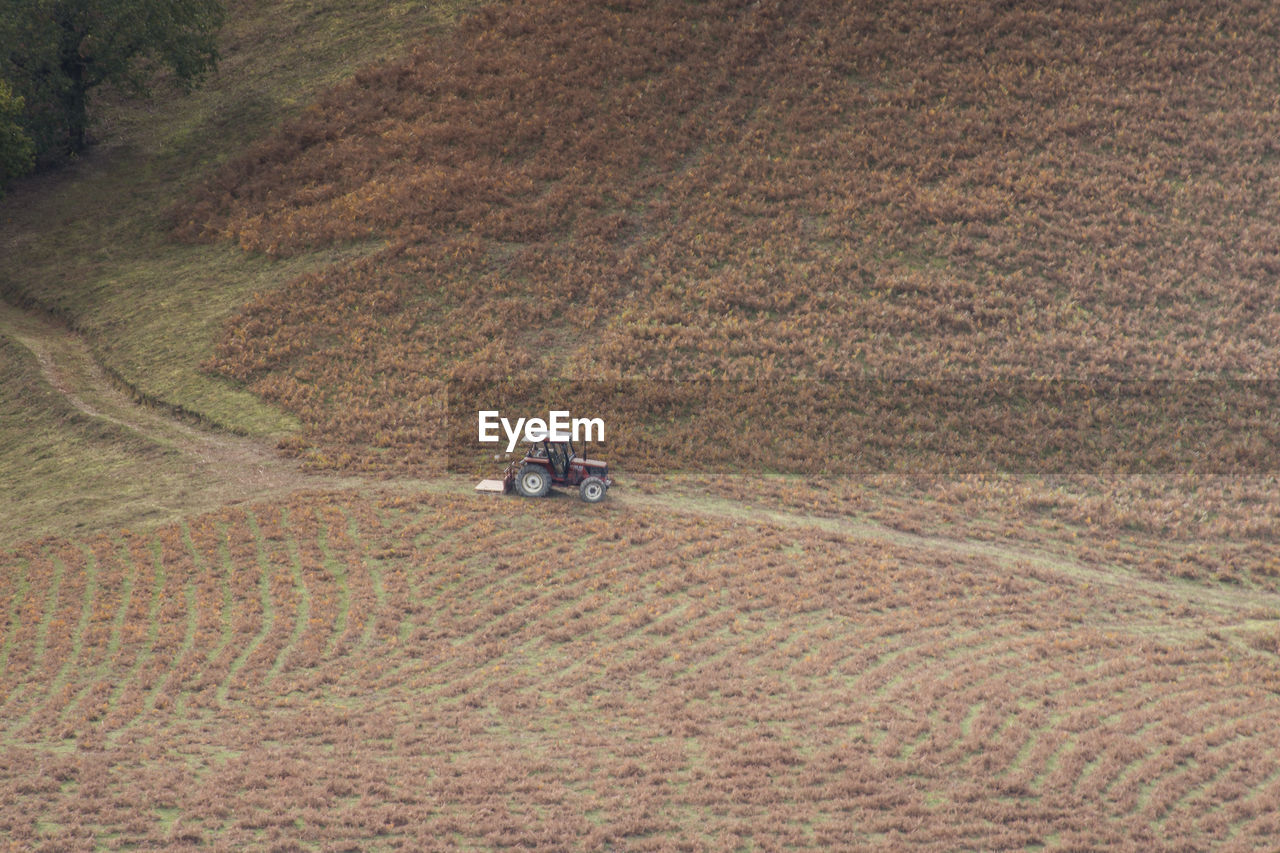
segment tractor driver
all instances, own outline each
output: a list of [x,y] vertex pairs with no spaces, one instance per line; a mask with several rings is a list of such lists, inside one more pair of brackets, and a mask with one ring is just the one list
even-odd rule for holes
[[552,443],[544,439],[543,442],[547,449],[547,457],[550,461],[553,469],[558,476],[563,477],[567,475],[568,460],[567,455],[562,445],[556,443]]

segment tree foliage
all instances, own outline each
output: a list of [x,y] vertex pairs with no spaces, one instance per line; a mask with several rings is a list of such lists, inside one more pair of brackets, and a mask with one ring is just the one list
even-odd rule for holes
[[0,79],[0,196],[9,180],[30,170],[34,162],[34,145],[23,129],[21,122],[24,100],[13,93],[12,89],[5,80]]
[[225,15],[221,0],[0,0],[0,74],[26,103],[22,120],[26,134],[34,144],[37,164],[47,164],[83,150],[87,143],[89,93],[98,86],[109,83],[137,94],[146,94],[148,82],[162,69],[167,69],[178,84],[189,87],[217,63],[216,36]]

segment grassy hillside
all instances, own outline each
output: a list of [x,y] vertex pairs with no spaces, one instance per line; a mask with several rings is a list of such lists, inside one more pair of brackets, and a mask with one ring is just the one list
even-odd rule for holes
[[[1242,1],[1188,6],[1156,0],[1044,7],[979,3],[619,3],[547,0],[495,5],[447,38],[422,44],[411,56],[364,70],[204,181],[171,212],[180,235],[280,257],[356,241],[387,241],[375,255],[327,267],[254,299],[226,329],[210,365],[299,416],[312,442],[372,467],[420,462],[429,451],[402,416],[438,402],[441,381],[512,376],[741,380],[714,408],[735,424],[740,396],[752,388],[776,414],[801,409],[812,422],[848,406],[843,398],[809,404],[789,379],[829,383],[873,377],[1272,378],[1277,369],[1280,119],[1272,94],[1280,85],[1280,22],[1272,6]],[[665,385],[640,391],[640,402],[672,392]],[[1271,422],[1247,430],[1277,434]]]
[[[0,471],[9,472],[0,500],[0,543],[36,537],[62,524],[91,523],[96,527],[141,520],[154,514],[156,495],[173,492],[180,476],[176,465],[164,465],[163,451],[118,425],[105,423],[77,410],[42,379],[34,354],[7,340],[0,339],[0,434],[6,437],[0,448]],[[138,470],[146,470],[153,476],[138,478]]]
[[[0,296],[56,314],[80,333],[0,304],[0,838],[24,849],[301,848],[1140,850],[1259,850],[1280,834],[1280,406],[1277,397],[1280,12],[1265,3],[1092,2],[1045,10],[1027,4],[514,0],[489,5],[234,1],[220,74],[191,99],[165,94],[148,106],[100,98],[100,144],[77,165],[21,184],[0,206]],[[618,486],[602,504],[477,496],[456,469],[478,397],[548,405],[573,389],[608,418]]]
[[[259,499],[318,484],[265,443],[199,427],[191,419],[176,417],[172,410],[141,404],[108,377],[83,339],[44,317],[0,303],[0,446],[0,474],[6,487],[0,491],[0,547],[52,534],[78,534],[123,526],[147,527],[253,497]],[[339,479],[323,478],[327,486],[338,485]]]
[[370,245],[347,245],[281,264],[247,256],[233,248],[181,246],[170,239],[164,212],[203,171],[232,156],[287,117],[297,114],[325,86],[335,84],[363,65],[398,54],[428,31],[448,26],[462,3],[305,3],[288,0],[233,0],[223,40],[221,64],[206,86],[185,97],[158,80],[154,101],[128,101],[111,92],[99,93],[93,108],[100,121],[93,131],[98,143],[82,160],[65,169],[19,183],[0,205],[0,241],[6,261],[0,268],[0,296],[51,311],[85,332],[107,369],[144,396],[187,410],[223,427],[250,435],[279,437],[298,428],[296,419],[230,383],[202,372],[198,365],[212,354],[212,343],[225,318],[256,292],[273,290],[300,273],[370,251]]
[[[223,322],[256,292],[269,292],[304,272],[368,253],[382,244],[352,243],[283,261],[247,255],[235,247],[186,245],[174,241],[164,212],[209,169],[298,112],[326,86],[335,84],[365,64],[406,51],[405,45],[448,26],[465,3],[298,3],[233,0],[222,44],[222,62],[205,86],[187,97],[158,80],[153,100],[122,100],[115,92],[99,92],[93,107],[96,143],[81,160],[58,171],[19,182],[0,204],[0,299],[50,312],[81,333],[80,339],[108,375],[88,368],[83,345],[69,348],[74,376],[67,377],[79,396],[106,393],[95,408],[121,422],[148,416],[127,408],[118,389],[223,429],[272,442],[299,429],[297,418],[200,365],[211,356]],[[17,314],[0,310],[0,544],[49,533],[122,524],[144,525],[281,485],[275,470],[261,477],[254,451],[230,451],[159,426],[158,436],[86,414],[64,399],[19,338],[46,335]]]
[[1180,590],[1072,560],[901,537],[879,526],[777,513],[767,520],[728,504],[723,511],[660,496],[588,507],[566,497],[533,504],[450,495],[372,500],[346,495],[312,495],[190,518],[146,535],[120,533],[27,547],[0,556],[0,617],[14,627],[0,636],[0,828],[20,846],[127,848],[160,845],[416,847],[562,849],[924,848],[929,849],[1257,848],[1276,833],[1280,743],[1274,595]]

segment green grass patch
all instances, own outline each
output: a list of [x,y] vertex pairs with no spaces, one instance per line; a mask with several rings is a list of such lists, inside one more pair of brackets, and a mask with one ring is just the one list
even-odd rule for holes
[[163,833],[167,833],[172,827],[180,816],[181,810],[175,807],[156,807],[153,811],[158,821],[160,829]]
[[38,363],[28,349],[0,337],[0,482],[0,542],[12,542],[56,532],[67,533],[155,518],[165,514],[157,495],[179,493],[185,486],[179,468],[169,464],[175,455],[126,428],[79,412],[41,377]]

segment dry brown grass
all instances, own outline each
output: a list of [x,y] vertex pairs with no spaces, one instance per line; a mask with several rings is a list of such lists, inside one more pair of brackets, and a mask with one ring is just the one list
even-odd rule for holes
[[1150,846],[1154,849],[1264,844],[1274,831],[1280,704],[1271,628],[1175,587],[1100,588],[1046,567],[1015,574],[985,558],[851,537],[797,515],[787,524],[604,505],[585,509],[567,497],[531,503],[442,496],[373,500],[335,493],[219,512],[143,535],[126,532],[76,542],[45,540],[4,555],[0,589],[0,785],[4,834],[22,846],[250,845],[511,846],[552,849],[735,849],[743,846],[981,848]]
[[[172,214],[179,233],[193,239],[233,239],[252,252],[280,253],[377,235],[389,241],[381,254],[329,269],[254,300],[227,329],[211,366],[302,416],[313,462],[379,468],[430,464],[429,431],[417,427],[439,410],[444,380],[563,376],[766,381],[760,409],[811,421],[846,411],[839,397],[814,400],[779,379],[860,380],[866,377],[1268,378],[1275,375],[1279,226],[1276,91],[1280,81],[1276,11],[1265,4],[1083,3],[1050,9],[980,4],[707,3],[600,4],[548,0],[493,6],[446,39],[425,44],[410,58],[367,70],[212,177]],[[1228,446],[1209,455],[1214,471],[1274,465],[1239,435],[1275,437],[1273,388],[1264,387],[1260,419],[1233,398]],[[1131,443],[1139,458],[1156,457],[1175,436],[1173,425]],[[901,420],[880,431],[885,444],[900,436]],[[690,432],[725,437],[716,423]],[[1018,437],[1016,420],[998,434]]]

